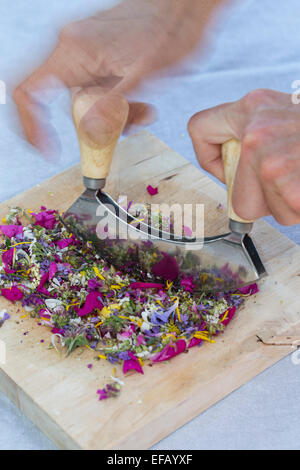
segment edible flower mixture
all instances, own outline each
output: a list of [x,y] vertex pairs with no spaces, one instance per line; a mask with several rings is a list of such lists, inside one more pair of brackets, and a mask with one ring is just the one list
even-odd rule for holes
[[[63,224],[57,211],[42,207],[39,213],[13,207],[0,226],[0,294],[12,303],[20,302],[25,310],[41,324],[48,326],[51,333],[51,344],[56,349],[58,341],[68,355],[77,348],[87,347],[93,351],[95,359],[108,361],[113,365],[122,363],[123,373],[134,371],[143,375],[145,366],[168,360],[204,342],[215,342],[215,337],[225,329],[246,297],[259,291],[256,284],[245,287],[236,292],[211,294],[196,292],[192,276],[187,277],[179,273],[175,280],[164,266],[157,282],[148,282],[147,276],[137,278],[130,268],[118,271],[102,259],[91,243],[78,240]],[[97,391],[100,400],[119,395],[123,381],[112,377],[112,381]],[[4,313],[0,319],[0,328],[9,315]]]

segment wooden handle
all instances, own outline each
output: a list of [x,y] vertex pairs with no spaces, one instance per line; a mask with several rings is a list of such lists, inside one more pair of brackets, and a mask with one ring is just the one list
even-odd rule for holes
[[96,92],[78,92],[73,99],[72,114],[79,141],[81,156],[82,173],[85,178],[98,179],[104,179],[108,176],[112,159],[116,145],[126,123],[129,110],[129,106],[125,97],[121,95],[106,94],[101,96]]
[[231,220],[242,223],[247,224],[253,223],[253,221],[246,220],[239,217],[235,212],[232,205],[232,193],[237,169],[241,153],[241,143],[236,139],[232,139],[222,145],[222,155],[225,173],[226,181],[228,192],[228,215]]

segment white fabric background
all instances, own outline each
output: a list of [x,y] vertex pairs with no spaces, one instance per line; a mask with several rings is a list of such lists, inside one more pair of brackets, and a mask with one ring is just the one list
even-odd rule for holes
[[[192,114],[202,109],[239,98],[252,89],[264,87],[292,93],[291,83],[300,78],[299,62],[300,44],[298,2],[294,0],[239,0],[222,12],[222,21],[214,21],[204,54],[197,53],[181,67],[173,70],[171,77],[158,80],[137,93],[136,97],[150,101],[159,109],[159,120],[150,126],[150,130],[191,161],[196,162],[186,129],[187,121]],[[109,0],[72,1],[50,0],[46,2],[39,0],[0,0],[0,79],[7,83],[7,105],[0,105],[0,154],[1,158],[0,181],[0,202],[75,164],[79,154],[69,111],[68,94],[63,94],[51,106],[52,121],[59,133],[62,146],[62,157],[56,165],[47,163],[24,139],[16,119],[16,111],[11,96],[14,84],[45,57],[55,43],[57,31],[66,22],[114,3]],[[289,356],[156,445],[157,449],[300,449],[299,399],[300,381],[300,366],[294,366]],[[54,445],[0,393],[0,449],[55,449]],[[300,243],[300,227],[281,228],[269,217],[271,223],[296,242]]]

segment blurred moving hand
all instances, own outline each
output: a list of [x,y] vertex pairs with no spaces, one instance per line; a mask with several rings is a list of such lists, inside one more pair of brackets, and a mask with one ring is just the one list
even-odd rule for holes
[[[174,64],[187,55],[198,42],[211,12],[223,0],[125,0],[120,5],[81,21],[74,22],[64,27],[59,37],[58,45],[48,59],[23,82],[15,90],[14,97],[28,141],[45,154],[53,152],[54,131],[51,127],[44,96],[46,90],[53,88],[54,94],[57,83],[72,89],[74,94],[79,91],[99,95],[99,100],[87,114],[83,122],[85,135],[96,141],[99,134],[107,132],[119,123],[114,119],[114,109],[119,108],[119,115],[127,118],[127,127],[131,124],[145,124],[151,117],[151,108],[143,103],[128,103],[124,97],[126,93],[138,87],[145,78],[159,70]],[[39,95],[44,97],[39,101]]]
[[225,183],[224,170],[221,155],[221,144],[234,137],[240,140],[242,144],[241,158],[237,172],[233,194],[233,205],[236,212],[240,217],[250,220],[254,220],[267,215],[273,215],[278,222],[283,225],[291,225],[300,223],[300,105],[293,104],[291,95],[270,90],[254,90],[238,101],[224,104],[195,114],[189,122],[189,130],[200,165]]

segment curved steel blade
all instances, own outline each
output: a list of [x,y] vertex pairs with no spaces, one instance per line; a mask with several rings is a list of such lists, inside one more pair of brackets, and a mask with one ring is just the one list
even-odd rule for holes
[[196,238],[180,237],[146,224],[130,214],[116,203],[111,197],[104,193],[86,190],[64,215],[63,220],[70,230],[83,239],[94,243],[101,256],[116,267],[126,271],[134,277],[146,280],[168,279],[175,282],[179,273],[191,278],[199,291],[220,292],[232,291],[258,280],[266,274],[265,268],[251,239],[248,235],[240,235],[232,233],[200,239]]

